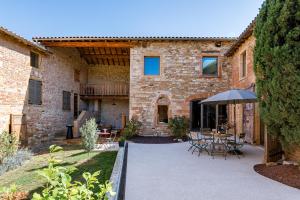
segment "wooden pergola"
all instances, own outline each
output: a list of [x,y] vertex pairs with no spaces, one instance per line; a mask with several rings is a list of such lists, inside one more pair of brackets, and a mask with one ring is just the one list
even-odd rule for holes
[[74,48],[78,49],[81,57],[89,64],[93,65],[97,64],[106,65],[112,65],[129,66],[130,62],[130,48],[138,45],[143,46],[147,46],[147,42],[152,41],[156,41],[160,42],[167,41],[213,41],[220,45],[222,41],[235,41],[235,38],[211,37],[37,37],[32,40],[46,47],[65,47]]
[[90,39],[82,38],[45,38],[41,39],[33,39],[38,42],[42,45],[46,47],[58,47],[71,48],[75,48],[79,51],[80,57],[84,59],[87,64],[96,65],[98,64],[103,65],[110,65],[129,66],[130,62],[129,63],[130,57],[130,48],[138,43],[134,41],[115,41],[101,40],[89,38]]

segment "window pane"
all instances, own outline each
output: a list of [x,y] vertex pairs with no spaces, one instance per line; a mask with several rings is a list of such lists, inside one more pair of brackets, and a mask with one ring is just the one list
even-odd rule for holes
[[39,55],[33,52],[30,52],[30,65],[33,67],[38,68],[39,60]]
[[242,66],[241,73],[241,77],[245,77],[246,75],[246,53],[245,51],[242,55],[242,59],[241,68]]
[[216,57],[203,57],[202,60],[202,74],[205,75],[210,75],[217,76],[218,74],[218,61]]
[[144,57],[144,75],[159,75],[160,73],[160,57]]

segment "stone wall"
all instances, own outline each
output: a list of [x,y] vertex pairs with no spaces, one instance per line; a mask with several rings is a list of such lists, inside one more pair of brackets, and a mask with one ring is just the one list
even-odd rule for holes
[[[122,127],[122,113],[125,114],[126,118],[128,118],[129,110],[129,103],[128,99],[102,99],[101,102],[101,109],[100,107],[101,115],[101,120],[103,124],[107,126],[111,125],[119,129]],[[112,105],[114,101],[115,105]]]
[[[229,59],[230,60],[230,64],[232,68],[231,87],[234,88],[246,89],[254,91],[255,89],[254,84],[255,86],[255,75],[253,67],[254,65],[253,55],[255,44],[255,37],[252,35],[243,42],[240,46]],[[236,117],[237,133],[246,132],[246,136],[247,142],[252,143],[260,143],[260,119],[258,109],[258,104],[249,105],[250,104],[245,104],[241,105],[236,105]],[[246,76],[241,78],[241,55],[246,51]],[[230,119],[233,123],[233,107],[230,110]]]
[[40,75],[35,69],[30,66],[30,48],[18,42],[12,38],[4,34],[0,33],[0,133],[5,130],[8,131],[10,122],[10,115],[22,115],[25,106],[27,102],[26,101],[27,90],[29,77],[33,76],[34,77],[39,79]]
[[[157,122],[157,103],[160,98],[164,98],[168,99],[170,103],[169,108],[169,118],[178,115],[190,117],[190,101],[196,99],[203,99],[215,93],[227,90],[229,87],[229,80],[231,77],[231,69],[228,67],[223,55],[230,45],[230,42],[222,42],[222,47],[217,47],[213,41],[187,41],[181,42],[171,41],[169,42],[150,42],[142,46],[132,48],[130,52],[130,118],[135,117],[143,123],[143,128],[141,134],[154,134],[153,131],[160,131],[161,128]],[[219,64],[219,76],[214,78],[202,76],[201,60],[202,56],[218,56]],[[146,76],[143,74],[144,56],[160,56],[161,75],[157,76]]]
[[109,66],[101,65],[88,65],[88,83],[91,84],[100,84],[103,82],[124,82],[129,84],[129,66],[125,66],[107,65]]
[[[25,137],[26,141],[30,147],[38,147],[50,141],[56,133],[63,133],[66,129],[66,123],[72,121],[73,111],[73,103],[74,93],[79,93],[79,82],[74,81],[74,69],[84,69],[86,65],[81,59],[76,49],[60,48],[56,48],[50,49],[51,54],[42,54],[34,49],[19,42],[12,37],[0,34],[0,131],[9,130],[10,119],[10,115],[24,115],[26,126]],[[28,87],[29,79],[33,79],[42,81],[42,105],[34,105],[28,104]],[[62,90],[71,92],[71,111],[62,111]],[[39,68],[30,67],[30,51],[34,51],[40,55],[39,64]],[[82,82],[85,77],[81,76]]]
[[[26,111],[27,115],[28,132],[32,134],[29,143],[32,146],[38,146],[45,142],[47,142],[53,138],[56,133],[66,133],[66,124],[73,123],[73,109],[74,95],[75,93],[79,94],[79,86],[80,82],[75,81],[74,78],[75,69],[79,70],[87,65],[81,60],[78,52],[76,49],[68,48],[53,48],[49,50],[53,53],[41,58],[41,71],[43,84],[42,89],[42,106],[34,105],[28,106]],[[67,111],[62,109],[62,103],[63,99],[62,95],[63,91],[71,92],[71,110]]]

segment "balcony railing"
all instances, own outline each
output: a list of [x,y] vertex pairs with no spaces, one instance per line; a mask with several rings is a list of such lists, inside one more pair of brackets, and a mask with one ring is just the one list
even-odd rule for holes
[[128,83],[120,82],[104,82],[100,84],[81,84],[80,87],[80,95],[89,96],[128,96],[129,94],[129,85]]

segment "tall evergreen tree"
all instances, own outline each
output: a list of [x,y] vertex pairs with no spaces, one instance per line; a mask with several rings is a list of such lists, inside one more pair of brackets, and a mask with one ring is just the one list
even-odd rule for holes
[[273,134],[279,137],[283,147],[286,152],[291,152],[296,149],[300,150],[300,22],[300,0],[266,0],[263,4],[259,14],[256,20],[256,24],[254,33],[256,38],[256,45],[254,55],[254,68],[257,80],[256,79],[257,93],[259,98],[260,104],[261,115],[268,128],[268,133]]

